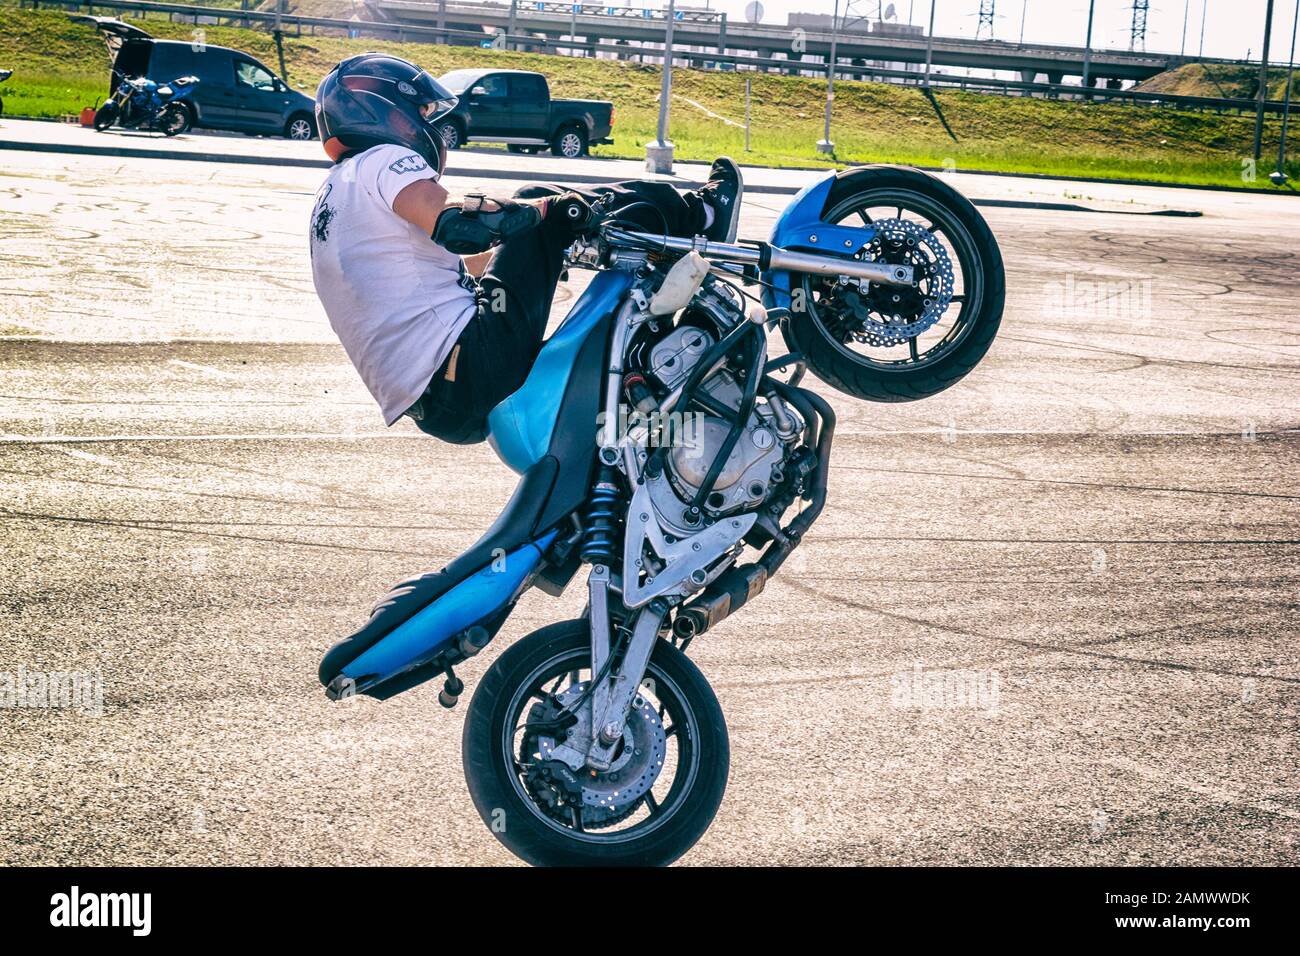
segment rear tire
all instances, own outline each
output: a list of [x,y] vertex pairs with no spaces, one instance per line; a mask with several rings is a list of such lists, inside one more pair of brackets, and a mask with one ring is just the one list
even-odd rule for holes
[[296,114],[290,117],[283,130],[283,136],[288,139],[303,141],[314,139],[316,135],[316,130],[314,120],[305,114]]
[[903,167],[873,166],[843,176],[830,191],[826,211],[829,221],[834,210],[849,208],[861,198],[870,198],[870,205],[892,205],[881,197],[912,195],[940,207],[966,235],[970,268],[977,275],[963,292],[979,301],[963,302],[961,309],[972,308],[969,316],[960,311],[965,330],[954,346],[927,365],[890,367],[874,364],[836,341],[814,313],[816,306],[794,314],[782,329],[789,349],[803,353],[811,370],[826,383],[847,394],[870,401],[897,402],[918,400],[945,390],[967,375],[985,356],[999,328],[1005,299],[1005,273],[998,245],[983,217],[964,196],[937,178],[918,170]]
[[588,154],[588,137],[586,132],[583,128],[575,126],[568,126],[558,131],[551,144],[551,150],[553,155],[566,158],[579,158]]
[[693,846],[712,822],[725,792],[729,765],[729,746],[724,717],[710,685],[686,655],[664,640],[656,640],[646,678],[669,684],[694,717],[686,726],[673,725],[696,749],[693,774],[684,778],[684,791],[669,811],[672,790],[660,811],[667,814],[654,828],[616,843],[600,835],[608,830],[577,831],[548,821],[524,795],[513,768],[514,753],[506,753],[504,728],[515,726],[513,710],[526,680],[554,663],[590,662],[590,639],[587,620],[569,620],[540,629],[509,648],[487,671],[473,696],[463,729],[463,762],[469,790],[478,812],[495,836],[514,854],[536,866],[657,866],[671,863]]
[[117,106],[110,101],[102,105],[96,112],[93,122],[93,126],[96,131],[103,131],[113,126],[118,118],[119,111]]
[[164,107],[158,119],[158,129],[167,137],[172,137],[187,132],[191,125],[191,117],[188,109],[182,105],[175,104]]

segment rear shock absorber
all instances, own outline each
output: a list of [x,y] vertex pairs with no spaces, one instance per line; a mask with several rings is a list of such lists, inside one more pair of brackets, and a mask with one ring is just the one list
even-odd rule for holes
[[587,525],[580,555],[583,562],[611,567],[615,559],[617,549],[621,499],[616,470],[609,466],[601,466],[591,496],[586,513]]

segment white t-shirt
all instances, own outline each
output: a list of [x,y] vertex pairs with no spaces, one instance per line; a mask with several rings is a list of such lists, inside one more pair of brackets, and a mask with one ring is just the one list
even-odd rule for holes
[[411,149],[395,145],[379,145],[336,164],[317,193],[309,234],[314,284],[334,331],[383,413],[386,424],[391,425],[419,398],[476,311],[473,280],[465,273],[461,258],[433,242],[427,235],[392,211],[393,200],[408,184],[423,179],[437,179],[439,174]]

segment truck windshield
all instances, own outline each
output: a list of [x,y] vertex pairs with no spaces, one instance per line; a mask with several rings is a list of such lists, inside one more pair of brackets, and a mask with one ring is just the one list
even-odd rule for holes
[[482,70],[474,70],[467,69],[448,72],[439,78],[438,82],[445,88],[458,95],[463,93],[478,79],[484,75]]

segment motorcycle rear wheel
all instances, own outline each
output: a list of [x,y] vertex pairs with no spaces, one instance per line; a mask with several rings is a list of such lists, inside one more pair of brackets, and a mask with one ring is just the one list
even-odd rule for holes
[[[729,745],[725,722],[717,699],[704,677],[686,655],[664,640],[657,640],[642,686],[642,707],[658,708],[667,741],[654,784],[624,815],[584,830],[582,806],[544,808],[528,785],[527,770],[538,737],[528,735],[533,713],[552,681],[580,686],[580,674],[590,675],[590,640],[587,620],[571,620],[544,627],[511,646],[488,670],[473,696],[463,730],[463,762],[469,791],[480,816],[500,842],[524,861],[540,866],[657,866],[670,864],[692,847],[710,825],[721,803],[729,770]],[[631,773],[626,774],[615,786],[630,786]]]
[[158,117],[157,124],[159,129],[165,136],[170,137],[178,135],[188,131],[191,123],[189,111],[183,106],[172,104],[163,108]]
[[93,121],[93,126],[96,131],[102,131],[111,127],[116,123],[119,115],[119,110],[115,103],[110,101],[103,104],[96,112]]
[[[803,309],[796,308],[782,330],[789,349],[803,353],[812,372],[840,391],[861,399],[884,402],[914,401],[943,391],[964,377],[982,360],[999,328],[1005,297],[1005,272],[997,242],[982,216],[964,196],[938,178],[912,168],[872,165],[845,175],[832,188],[823,217],[827,222],[857,225],[886,218],[910,220],[943,244],[958,279],[951,302],[932,327],[897,345],[871,345],[864,324],[860,330],[834,309],[833,282],[799,274],[794,277],[795,290],[802,290]],[[869,303],[870,292],[859,300]],[[867,303],[866,314],[874,312]]]

